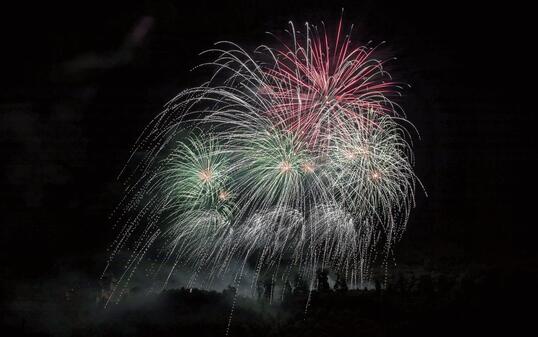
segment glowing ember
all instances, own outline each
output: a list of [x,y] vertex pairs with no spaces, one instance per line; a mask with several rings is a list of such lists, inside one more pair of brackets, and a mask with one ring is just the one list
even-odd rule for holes
[[363,146],[359,146],[357,149],[357,153],[362,156],[366,156],[370,154],[370,153],[367,147]]
[[220,191],[218,195],[219,200],[223,201],[227,201],[229,199],[230,193],[227,191]]
[[314,171],[314,164],[309,162],[308,162],[301,164],[301,170],[305,173],[313,173]]
[[343,151],[344,153],[344,157],[348,160],[352,160],[356,158],[356,157],[355,153],[351,150],[345,150]]
[[376,170],[371,173],[371,178],[375,181],[379,180],[380,178],[381,180],[381,173],[378,171]]
[[284,161],[280,163],[279,168],[281,172],[281,173],[285,173],[289,172],[292,168],[291,164],[287,161]]
[[211,170],[209,169],[205,169],[198,173],[198,175],[199,179],[203,182],[206,183],[210,182],[212,180],[213,174]]

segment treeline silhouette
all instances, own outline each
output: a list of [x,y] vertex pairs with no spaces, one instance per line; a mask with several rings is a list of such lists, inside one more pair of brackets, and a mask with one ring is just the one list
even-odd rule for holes
[[[299,279],[284,283],[277,290],[269,280],[262,281],[256,299],[237,295],[233,286],[221,292],[192,289],[167,290],[151,299],[130,307],[127,299],[123,309],[111,314],[103,321],[89,324],[74,331],[74,336],[223,336],[230,321],[229,336],[378,336],[448,336],[505,332],[512,333],[521,326],[526,315],[521,303],[533,293],[536,275],[522,271],[492,269],[467,271],[463,274],[447,274],[425,273],[419,275],[399,273],[383,286],[384,281],[376,278],[373,289],[349,289],[342,275],[336,275],[333,288],[329,284],[328,271],[318,271],[315,289],[309,293],[306,281]],[[231,308],[235,298],[236,302],[232,313]]]
[[313,285],[315,289],[309,292],[307,282],[299,278],[277,285],[269,279],[262,279],[252,292],[255,296],[243,296],[231,285],[222,292],[183,288],[166,290],[156,294],[147,294],[135,286],[122,301],[105,309],[98,294],[73,290],[68,291],[62,301],[64,331],[57,329],[53,332],[29,330],[30,321],[25,321],[26,327],[14,321],[6,332],[10,335],[43,336],[58,335],[88,337],[103,336],[160,336],[224,336],[229,328],[229,336],[245,337],[286,336],[437,336],[484,335],[502,332],[512,336],[533,320],[534,311],[525,306],[533,303],[537,274],[530,270],[514,268],[475,268],[461,273],[419,272],[400,272],[390,277],[387,282],[382,278],[375,278],[371,289],[350,289],[343,275],[333,275],[321,269]]

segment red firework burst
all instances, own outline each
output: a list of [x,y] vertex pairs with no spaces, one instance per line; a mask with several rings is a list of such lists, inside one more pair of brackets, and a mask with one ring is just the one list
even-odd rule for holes
[[260,92],[268,96],[272,103],[267,112],[282,128],[300,136],[313,147],[328,140],[333,130],[354,124],[376,123],[365,116],[372,111],[379,113],[394,113],[394,104],[389,98],[398,94],[398,85],[383,68],[384,62],[375,57],[376,48],[364,46],[353,46],[349,34],[342,38],[342,22],[340,18],[334,43],[329,42],[330,38],[325,31],[321,34],[315,29],[311,30],[307,23],[306,28],[306,36],[301,36],[292,29],[293,45],[284,44],[282,48],[276,51],[276,61],[273,68],[267,68],[263,71],[269,80]]

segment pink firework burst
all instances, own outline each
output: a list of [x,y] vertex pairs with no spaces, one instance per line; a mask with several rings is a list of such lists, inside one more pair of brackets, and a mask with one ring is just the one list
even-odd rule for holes
[[372,111],[376,113],[395,113],[396,106],[390,98],[399,94],[398,85],[383,68],[384,62],[375,57],[376,48],[352,44],[349,35],[342,36],[342,20],[340,19],[333,43],[325,31],[321,34],[306,23],[306,35],[301,35],[292,28],[293,44],[284,44],[282,48],[276,51],[276,62],[272,68],[266,68],[264,72],[269,81],[259,90],[273,102],[267,112],[283,129],[296,134],[303,138],[311,146],[318,146],[330,140],[333,130],[345,128],[353,124],[376,123],[365,115],[372,116]]

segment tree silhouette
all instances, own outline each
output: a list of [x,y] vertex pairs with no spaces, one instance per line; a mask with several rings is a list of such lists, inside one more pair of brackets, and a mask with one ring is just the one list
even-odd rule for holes
[[318,270],[317,273],[318,286],[317,288],[319,292],[328,292],[331,290],[330,286],[328,282],[328,272],[325,270]]
[[307,284],[304,279],[297,275],[294,280],[294,292],[293,290],[294,295],[303,295],[307,293],[308,293],[308,288]]
[[273,285],[272,280],[268,278],[264,282],[264,298],[267,302],[271,302],[272,300],[272,291]]
[[338,274],[337,272],[337,278],[334,286],[334,290],[338,292],[344,292],[348,291],[348,288],[346,280],[344,274],[339,272]]

